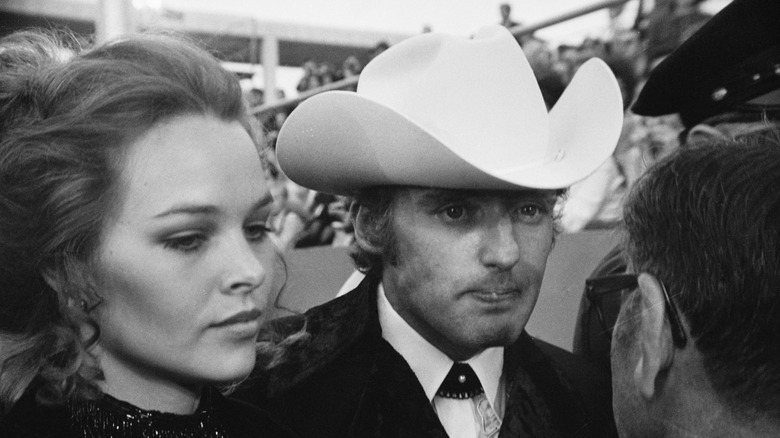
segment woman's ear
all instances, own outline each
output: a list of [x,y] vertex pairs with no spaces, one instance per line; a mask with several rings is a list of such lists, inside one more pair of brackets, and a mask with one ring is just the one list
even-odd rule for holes
[[62,275],[57,269],[53,268],[44,268],[41,273],[42,277],[49,287],[59,294],[63,293],[65,290],[64,280]]
[[358,245],[364,250],[374,254],[378,254],[382,252],[381,246],[377,243],[378,225],[376,216],[364,206],[353,200],[349,210],[350,218],[354,228],[355,239]]
[[635,369],[634,380],[641,395],[648,399],[654,398],[657,385],[662,384],[660,380],[664,373],[672,364],[674,357],[674,346],[670,324],[666,318],[666,309],[664,295],[659,280],[652,275],[643,272],[638,278],[639,287],[636,293],[640,294],[639,328],[637,338],[640,356]]
[[93,292],[88,292],[92,289],[88,286],[94,283],[89,268],[80,264],[78,269],[73,269],[69,270],[64,267],[49,267],[42,269],[41,276],[47,284],[67,306],[78,306],[85,310],[91,309],[102,302],[102,299]]

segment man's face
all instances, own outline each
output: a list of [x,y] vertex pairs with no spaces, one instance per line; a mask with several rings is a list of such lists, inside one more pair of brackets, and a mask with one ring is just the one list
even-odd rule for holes
[[384,263],[383,282],[388,299],[398,313],[423,337],[454,360],[464,360],[489,347],[508,345],[515,341],[522,332],[536,302],[554,235],[552,211],[556,200],[554,192],[537,190],[505,192],[406,188],[395,191],[392,203],[393,217],[390,225],[394,233],[397,258],[396,263]]

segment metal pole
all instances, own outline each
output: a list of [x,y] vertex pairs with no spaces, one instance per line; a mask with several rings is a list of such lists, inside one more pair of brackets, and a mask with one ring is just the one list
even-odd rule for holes
[[134,10],[129,0],[100,0],[98,11],[99,15],[95,21],[96,27],[96,39],[99,44],[120,35],[131,33],[135,30],[134,15]]
[[566,13],[540,22],[529,26],[520,25],[509,29],[515,37],[526,35],[534,32],[543,28],[549,27],[575,18],[595,12],[600,10],[617,6],[627,3],[629,0],[607,0]]
[[276,73],[279,63],[279,42],[277,36],[268,35],[264,35],[262,39],[262,59],[261,63],[263,67],[264,75],[264,98],[268,105],[278,101],[276,93]]

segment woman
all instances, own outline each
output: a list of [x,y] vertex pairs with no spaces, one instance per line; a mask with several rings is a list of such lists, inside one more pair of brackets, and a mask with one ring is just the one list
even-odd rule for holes
[[29,32],[0,39],[0,290],[0,403],[7,412],[0,422],[0,436],[207,436],[212,437],[289,436],[285,429],[259,410],[224,397],[217,391],[244,379],[255,366],[256,338],[282,284],[276,274],[284,265],[265,225],[272,204],[252,126],[236,78],[203,51],[172,37],[146,35],[119,40],[74,55],[54,38]]

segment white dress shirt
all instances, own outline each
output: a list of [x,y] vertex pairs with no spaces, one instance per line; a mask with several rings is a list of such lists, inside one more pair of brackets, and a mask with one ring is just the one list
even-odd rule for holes
[[[477,438],[480,425],[480,420],[473,402],[469,399],[464,400],[438,397],[436,393],[439,387],[453,365],[454,361],[426,340],[409,325],[393,308],[387,299],[384,289],[380,283],[378,293],[378,314],[383,337],[407,362],[421,384],[428,399],[438,416],[450,438]],[[502,375],[504,347],[493,347],[485,350],[464,362],[470,365],[479,379],[485,391],[485,395],[500,419],[503,419],[505,392]]]

